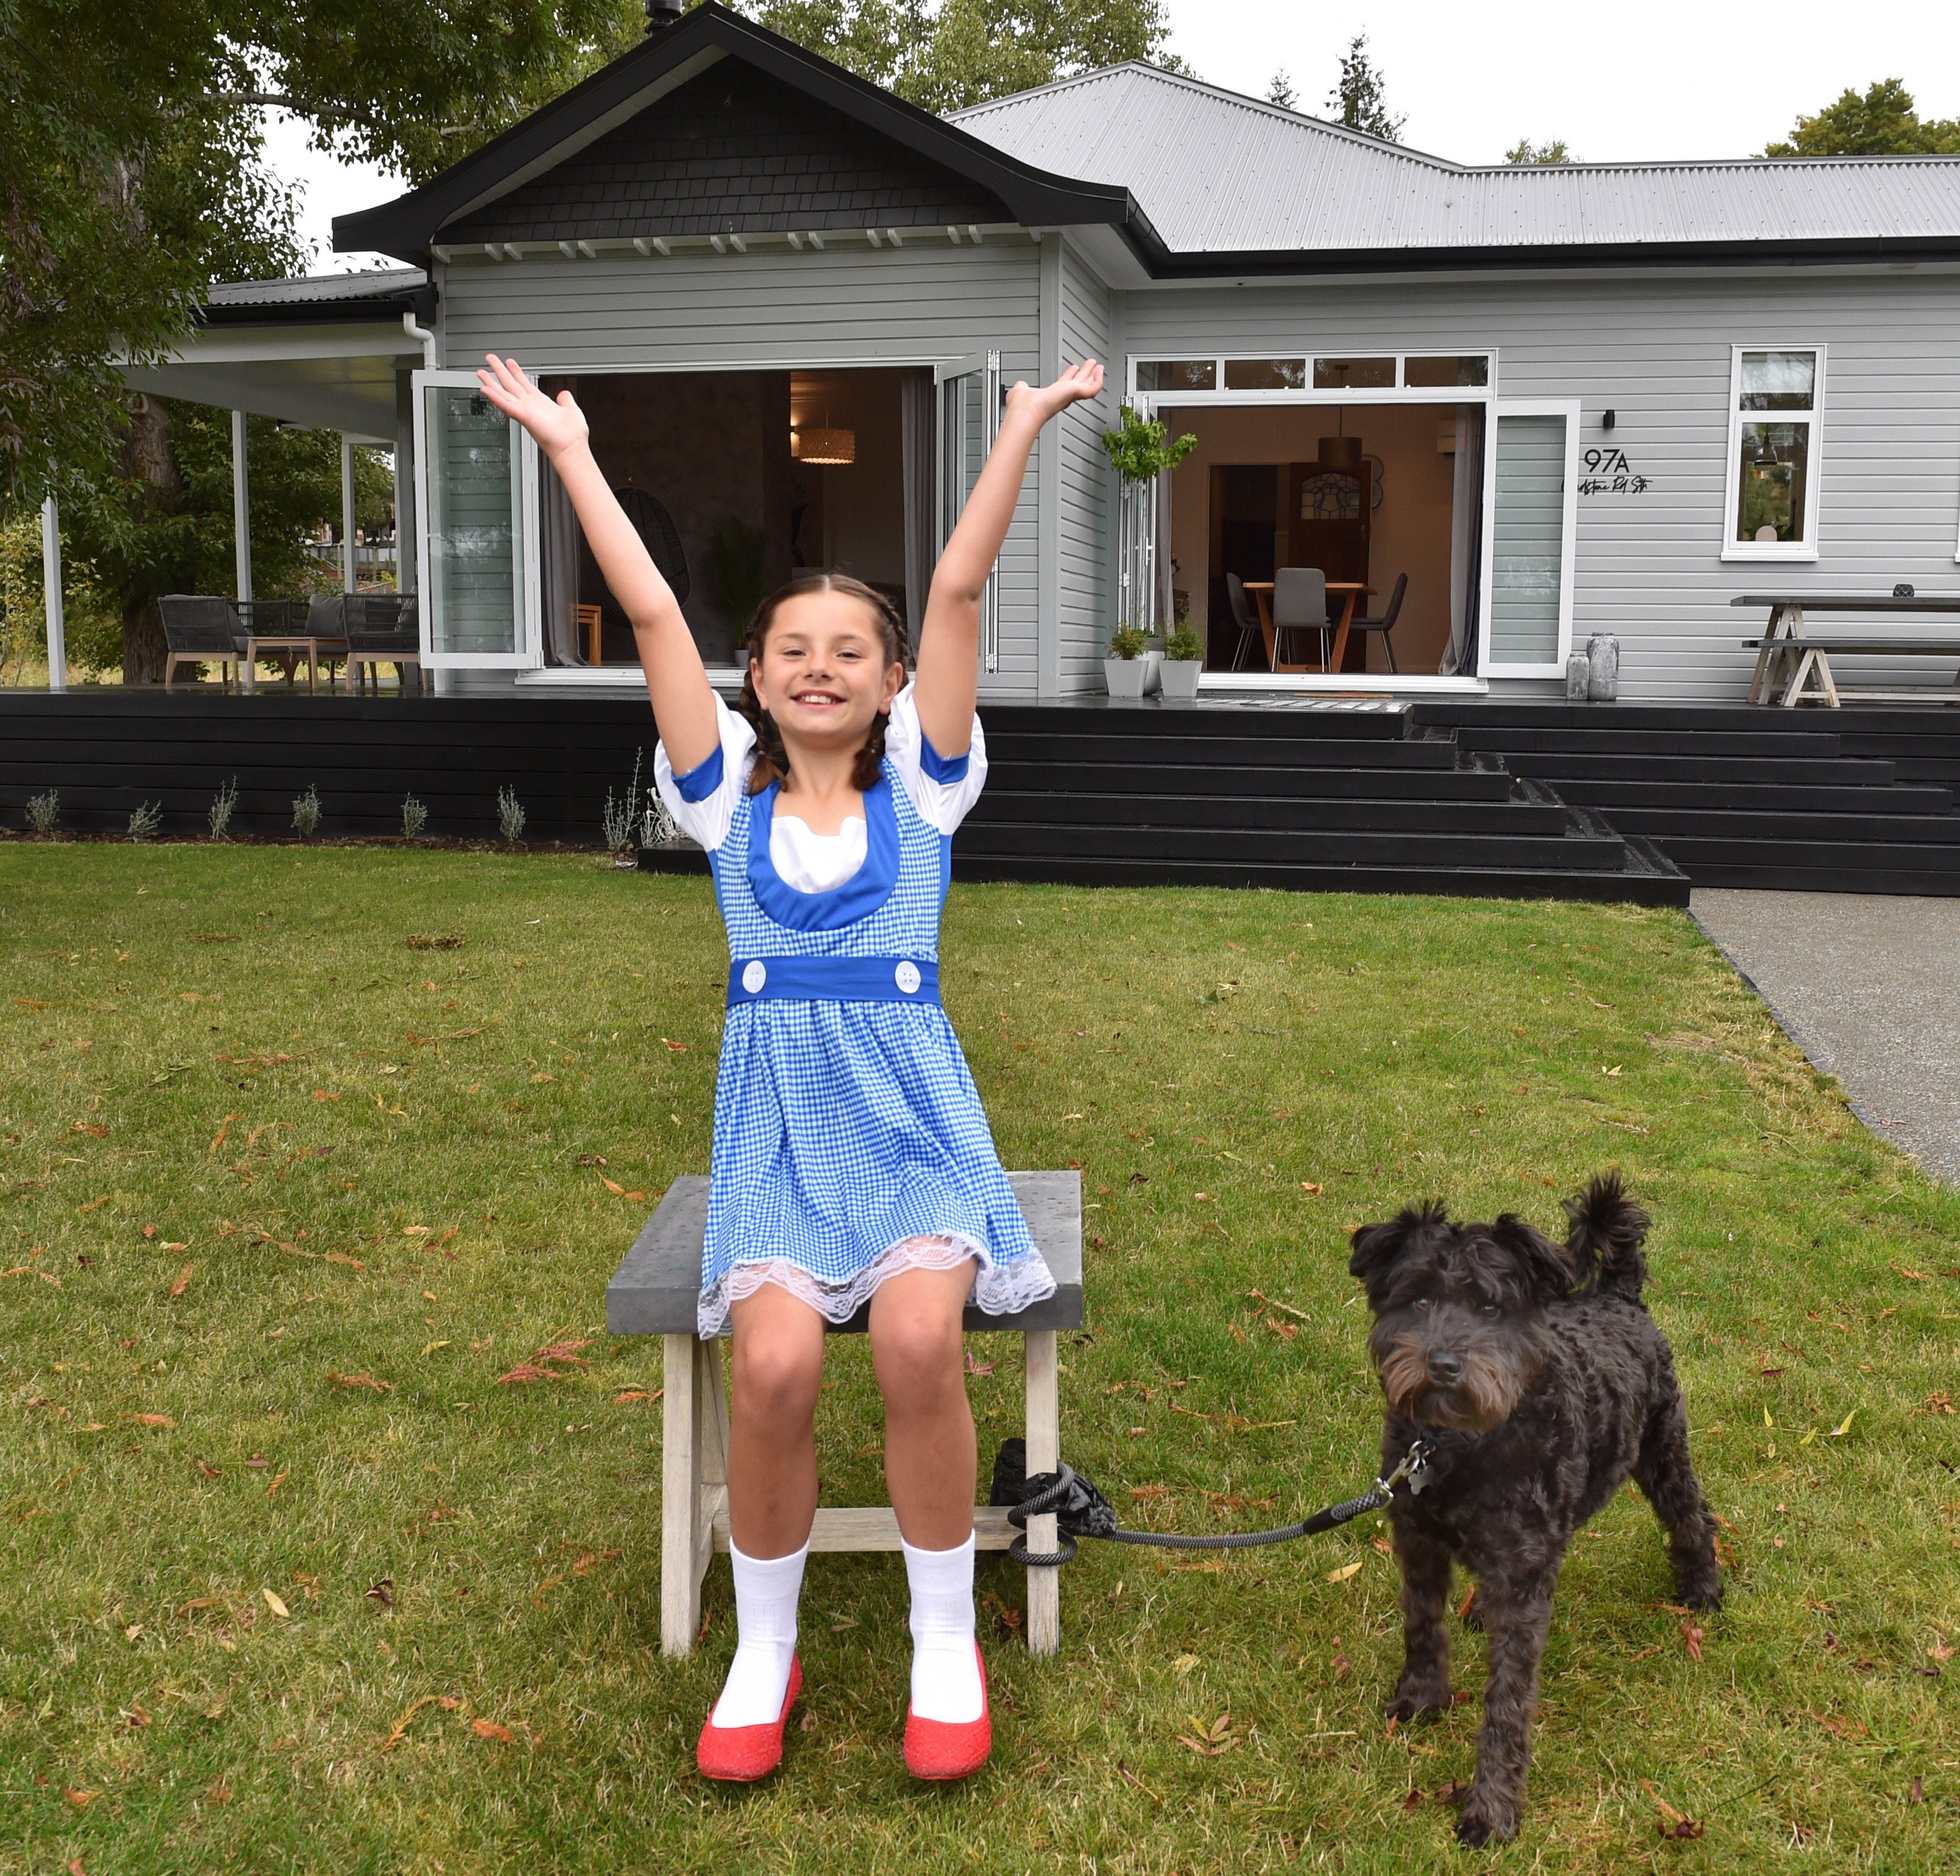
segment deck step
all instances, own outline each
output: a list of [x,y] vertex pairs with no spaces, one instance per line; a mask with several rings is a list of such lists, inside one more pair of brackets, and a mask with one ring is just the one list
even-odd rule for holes
[[1181,793],[1102,793],[1004,788],[991,784],[969,817],[968,827],[997,822],[1042,823],[1080,827],[1201,827],[1306,832],[1338,830],[1564,835],[1568,817],[1556,801],[1397,800],[1375,798],[1306,800],[1274,795],[1259,796],[1198,795]]
[[1414,771],[1355,768],[1208,766],[1144,761],[1037,763],[994,759],[991,750],[988,790],[1096,793],[1181,794],[1190,795],[1316,798],[1369,798],[1502,802],[1514,793],[1513,780],[1500,769],[1432,768]]
[[1275,831],[1223,826],[1179,827],[1060,826],[1051,823],[969,820],[954,838],[955,860],[988,855],[1199,862],[1211,860],[1268,865],[1479,868],[1545,868],[1562,870],[1616,870],[1624,865],[1624,842],[1612,833],[1570,831],[1558,835],[1415,832]]

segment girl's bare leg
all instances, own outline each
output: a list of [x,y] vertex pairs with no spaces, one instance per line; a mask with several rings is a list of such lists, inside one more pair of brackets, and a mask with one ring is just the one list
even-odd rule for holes
[[976,1270],[970,1258],[948,1270],[913,1269],[889,1279],[875,1292],[869,1319],[873,1364],[886,1410],[885,1458],[889,1492],[904,1540],[917,1548],[939,1551],[962,1544],[972,1534],[977,1464],[975,1431],[966,1389],[963,1359],[962,1316]]
[[818,1492],[813,1426],[823,1351],[824,1323],[818,1312],[776,1284],[766,1284],[730,1307],[733,1352],[728,1484],[731,1540],[737,1548],[751,1558],[776,1558],[799,1550],[810,1535]]

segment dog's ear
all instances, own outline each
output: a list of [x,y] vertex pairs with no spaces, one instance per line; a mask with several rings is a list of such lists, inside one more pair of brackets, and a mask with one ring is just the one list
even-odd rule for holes
[[1585,1288],[1636,1298],[1640,1295],[1646,1268],[1640,1250],[1650,1223],[1649,1215],[1626,1194],[1621,1175],[1617,1170],[1594,1177],[1583,1191],[1564,1202],[1570,1225],[1567,1244],[1577,1281]]
[[1500,1215],[1489,1228],[1492,1239],[1510,1256],[1527,1295],[1534,1302],[1544,1303],[1560,1300],[1570,1294],[1578,1274],[1568,1247],[1549,1238],[1517,1215],[1507,1212]]
[[1389,1272],[1415,1239],[1447,1226],[1446,1214],[1440,1200],[1430,1200],[1420,1206],[1406,1208],[1390,1221],[1358,1228],[1352,1234],[1349,1272],[1362,1283],[1372,1300]]

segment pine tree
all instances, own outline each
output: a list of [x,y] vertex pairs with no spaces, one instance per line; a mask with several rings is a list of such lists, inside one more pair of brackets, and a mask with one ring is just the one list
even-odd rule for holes
[[1276,107],[1293,110],[1297,107],[1297,93],[1285,70],[1282,68],[1274,74],[1268,95],[1268,101]]
[[1365,32],[1357,34],[1341,59],[1340,80],[1328,98],[1328,107],[1343,126],[1387,142],[1399,142],[1405,119],[1389,114],[1382,76],[1375,68],[1367,51]]

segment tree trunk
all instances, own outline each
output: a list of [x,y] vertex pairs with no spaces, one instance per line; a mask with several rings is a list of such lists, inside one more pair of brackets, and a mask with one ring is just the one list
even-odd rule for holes
[[[171,441],[170,410],[164,399],[141,393],[132,399],[123,451],[125,473],[149,486],[143,499],[153,508],[170,512],[182,507],[187,493]],[[167,648],[156,595],[126,594],[123,613],[123,682],[126,686],[161,683],[166,670]]]

